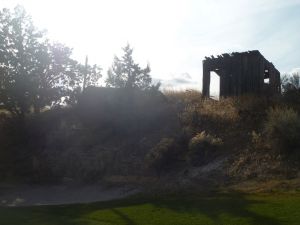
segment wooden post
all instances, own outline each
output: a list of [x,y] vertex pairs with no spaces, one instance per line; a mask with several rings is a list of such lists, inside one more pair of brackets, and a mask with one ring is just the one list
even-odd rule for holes
[[86,82],[88,70],[88,56],[86,56],[85,63],[84,75],[83,80],[83,84],[82,91],[84,91],[86,87]]
[[202,94],[205,97],[210,97],[210,71],[208,67],[207,62],[205,59],[203,62],[203,73]]

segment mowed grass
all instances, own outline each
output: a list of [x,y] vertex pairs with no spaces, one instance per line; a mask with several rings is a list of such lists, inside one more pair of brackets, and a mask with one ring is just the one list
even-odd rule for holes
[[137,196],[122,200],[87,204],[79,204],[59,206],[42,206],[11,208],[0,208],[0,225],[69,225],[71,224],[78,225],[155,225],[159,224],[166,225],[253,225],[300,225],[300,193],[288,194],[246,195],[240,194],[182,194],[170,195],[162,197],[142,197]]

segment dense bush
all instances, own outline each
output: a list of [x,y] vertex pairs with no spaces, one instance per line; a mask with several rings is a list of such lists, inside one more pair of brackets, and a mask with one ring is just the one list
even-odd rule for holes
[[87,88],[86,90],[79,99],[78,110],[81,119],[87,127],[92,128],[110,129],[111,128],[115,129],[116,133],[124,135],[125,134],[139,133],[162,128],[167,127],[172,124],[176,124],[174,120],[176,119],[174,112],[164,96],[158,91],[149,90],[143,91],[135,89],[131,90],[123,88]]
[[257,150],[262,151],[260,150],[270,149],[271,147],[268,141],[264,136],[263,134],[255,131],[252,131],[251,136],[251,146],[254,151]]
[[269,107],[277,104],[278,103],[277,98],[273,97],[274,98],[264,97],[266,96],[245,95],[246,96],[241,96],[237,98],[235,98],[234,103],[234,107],[235,107],[237,111],[241,121],[246,122],[248,122],[248,124],[252,124],[255,126],[261,124],[264,120],[267,114],[268,113],[266,113]]
[[153,146],[164,136],[171,136],[179,131],[176,114],[166,99],[160,92],[151,90],[146,91],[105,88],[86,88],[86,94],[82,95],[78,105],[59,109],[52,109],[41,113],[37,115],[33,114],[28,116],[22,121],[7,117],[5,113],[0,116],[0,139],[1,143],[0,154],[0,179],[7,177],[25,178],[29,182],[61,181],[66,177],[78,181],[96,181],[109,174],[130,174],[139,172],[143,162],[141,161]]
[[274,107],[276,108],[271,108],[268,112],[267,116],[267,120],[265,124],[265,131],[268,138],[274,147],[279,147],[283,152],[290,153],[296,149],[300,147],[300,137],[299,139],[300,131],[300,118],[297,112],[291,108],[283,107]]
[[300,89],[292,89],[290,90],[286,90],[283,94],[282,102],[287,105],[288,105],[288,107],[295,109],[299,114],[300,112]]
[[217,148],[223,144],[221,143],[223,143],[221,139],[209,134],[208,134],[204,131],[200,133],[199,133],[192,138],[189,143],[188,150],[187,158],[190,163],[194,165],[200,164],[202,162],[206,160],[209,155],[212,155]]
[[103,176],[107,170],[109,166],[113,166],[113,160],[114,152],[100,147],[96,148],[88,149],[83,149],[77,148],[73,147],[66,150],[57,155],[58,157],[51,155],[48,156],[48,159],[52,166],[51,168],[54,174],[60,175],[60,179],[65,178],[71,179],[77,182],[96,182],[100,180]]
[[146,156],[145,158],[145,162],[146,168],[150,169],[154,169],[155,171],[160,172],[165,169],[167,169],[170,165],[174,163],[174,162],[178,156],[178,147],[175,140],[172,138],[162,138],[158,144],[152,148]]
[[0,141],[1,145],[0,150],[0,175],[1,175],[0,179],[6,179],[7,175],[11,178],[18,176],[21,176],[25,177],[29,175],[32,171],[32,162],[31,164],[32,159],[33,151],[29,151],[28,146],[30,143],[28,132],[25,123],[17,119],[8,117],[3,119],[0,129]]

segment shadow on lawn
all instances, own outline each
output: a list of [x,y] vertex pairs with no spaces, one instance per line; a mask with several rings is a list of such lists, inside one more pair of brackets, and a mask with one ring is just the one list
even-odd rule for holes
[[[13,212],[21,218],[23,217],[22,224],[25,225],[29,224],[32,225],[43,224],[43,220],[47,220],[47,224],[56,225],[65,224],[63,225],[100,224],[116,224],[115,219],[123,222],[120,224],[133,225],[141,224],[141,220],[148,221],[151,216],[152,211],[148,211],[143,212],[146,218],[142,218],[132,213],[126,213],[121,209],[124,207],[137,207],[144,204],[150,204],[156,207],[169,209],[175,212],[182,213],[187,213],[193,216],[204,215],[211,219],[214,224],[225,224],[220,215],[228,215],[232,218],[237,218],[246,219],[251,224],[277,225],[281,225],[280,221],[270,217],[258,214],[249,210],[249,207],[255,204],[264,204],[264,201],[250,200],[245,195],[239,194],[216,194],[199,196],[199,194],[195,195],[177,195],[161,197],[135,197],[127,199],[107,202],[86,204],[58,206],[29,207],[25,208],[0,208],[0,215],[8,216],[4,213],[13,214]],[[97,216],[98,210],[107,210],[111,216]],[[26,223],[26,217],[35,217],[31,222]],[[15,224],[7,220],[7,225]],[[96,216],[90,217],[94,212]],[[159,216],[155,219],[159,222]],[[140,221],[135,221],[138,217]]]
[[250,224],[278,225],[283,224],[275,218],[258,214],[249,210],[250,206],[254,204],[264,204],[264,201],[252,200],[248,199],[245,195],[237,193],[231,194],[213,194],[210,196],[195,196],[185,197],[183,196],[178,200],[170,198],[156,202],[156,206],[163,207],[179,212],[187,212],[193,215],[198,214],[202,214],[210,218],[216,224],[224,224],[220,216],[226,214],[234,218],[240,218],[249,220]]
[[123,213],[119,210],[112,208],[114,209],[111,209],[112,212],[120,217],[126,224],[127,225],[137,225],[133,220],[128,217],[128,215],[127,215],[124,213]]
[[281,225],[280,221],[270,217],[258,214],[249,210],[250,206],[254,204],[264,204],[265,201],[251,200],[243,194],[236,193],[228,194],[214,194],[208,195],[178,195],[161,197],[141,198],[136,197],[131,199],[125,200],[115,201],[104,203],[100,203],[92,204],[83,210],[79,206],[79,215],[86,213],[88,214],[95,210],[109,209],[122,220],[125,225],[137,225],[138,223],[133,220],[132,215],[128,215],[122,211],[121,207],[137,207],[140,205],[148,203],[160,208],[166,208],[179,213],[189,213],[192,215],[202,214],[210,218],[216,224],[224,224],[220,217],[220,216],[226,214],[234,218],[240,218],[249,220],[250,224],[279,225]]

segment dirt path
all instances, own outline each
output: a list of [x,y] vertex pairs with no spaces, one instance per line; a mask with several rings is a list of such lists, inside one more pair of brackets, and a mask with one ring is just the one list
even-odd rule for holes
[[7,188],[0,187],[0,206],[22,206],[45,205],[54,205],[63,204],[80,203],[84,203],[100,201],[104,201],[123,198],[130,195],[137,193],[138,191],[137,189],[123,188],[106,188],[99,185],[82,186],[70,187],[61,185],[59,186],[27,186],[13,187]]

